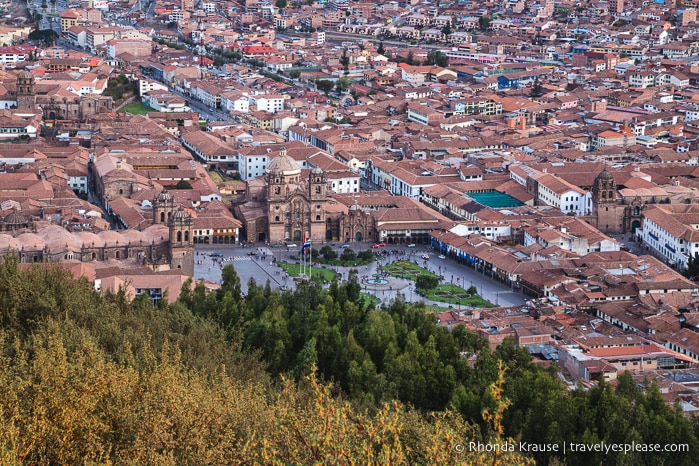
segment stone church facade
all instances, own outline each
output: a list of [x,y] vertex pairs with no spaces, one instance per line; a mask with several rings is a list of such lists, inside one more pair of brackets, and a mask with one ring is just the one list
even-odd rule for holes
[[25,263],[54,262],[73,260],[84,262],[101,262],[111,260],[134,260],[140,266],[152,266],[154,270],[167,269],[179,269],[183,275],[194,276],[194,236],[192,216],[180,206],[175,204],[170,193],[163,191],[153,200],[154,210],[154,224],[142,231],[132,230],[115,231],[109,230],[96,233],[84,231],[71,232],[60,226],[41,222],[31,222],[15,211],[2,221],[2,233],[0,233],[0,255],[11,253],[17,254],[20,261]]
[[265,177],[247,182],[247,202],[235,207],[235,215],[243,224],[245,235],[248,241],[263,241],[273,243],[301,243],[305,235],[317,244],[329,241],[368,241],[374,238],[375,233],[373,217],[363,211],[357,206],[348,207],[335,199],[323,170],[316,168],[303,172],[296,162],[282,149],[279,156],[273,159],[267,167]]
[[592,186],[593,214],[597,221],[597,228],[607,234],[622,234],[633,233],[642,226],[642,210],[645,205],[658,203],[669,202],[669,197],[661,188],[647,189],[634,189],[624,188],[620,190],[613,174],[604,169],[595,179]]
[[16,86],[16,98],[18,111],[41,111],[44,120],[84,120],[88,117],[95,114],[113,111],[113,99],[109,96],[98,95],[59,97],[39,94],[34,76],[26,70],[18,74]]

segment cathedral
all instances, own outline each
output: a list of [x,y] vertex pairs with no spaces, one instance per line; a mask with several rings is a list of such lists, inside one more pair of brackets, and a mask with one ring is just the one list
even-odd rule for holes
[[34,76],[29,71],[23,70],[17,75],[16,91],[17,110],[31,112],[40,111],[45,120],[84,120],[88,117],[95,114],[113,111],[113,101],[110,96],[96,95],[78,96],[80,95],[63,96],[51,95],[57,86],[46,87],[36,83]]
[[[247,241],[278,243],[282,242],[300,244],[304,238],[309,238],[316,244],[333,241],[352,242],[369,242],[384,241],[390,244],[428,244],[430,231],[452,222],[413,199],[384,192],[334,194],[322,168],[301,169],[298,163],[282,148],[279,154],[270,161],[266,168],[266,175],[246,181],[246,201],[235,207],[235,215],[242,223]],[[161,219],[165,218],[162,213],[158,213]]]
[[242,220],[249,241],[290,242],[301,242],[305,236],[319,242],[337,235],[330,226],[333,212],[339,213],[344,209],[329,195],[327,182],[322,170],[318,168],[309,171],[307,176],[302,176],[302,171],[294,159],[286,154],[286,150],[282,148],[279,155],[268,164],[264,181],[248,183],[248,202],[235,208],[237,217]]
[[180,206],[176,205],[170,193],[163,191],[153,201],[153,224],[142,231],[132,230],[91,232],[85,231],[70,232],[61,226],[41,221],[31,222],[16,211],[8,215],[1,221],[0,246],[0,255],[12,252],[18,254],[20,262],[31,263],[73,260],[84,262],[129,261],[138,266],[149,266],[156,270],[179,269],[182,274],[190,276],[194,274],[194,236],[192,216]]

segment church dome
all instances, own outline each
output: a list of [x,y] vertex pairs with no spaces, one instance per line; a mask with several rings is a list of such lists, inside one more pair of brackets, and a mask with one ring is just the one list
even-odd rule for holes
[[598,175],[596,179],[600,181],[613,181],[614,179],[613,175],[608,171],[605,169]]
[[172,215],[173,220],[174,219],[187,219],[191,218],[191,215],[181,207]]
[[142,232],[136,230],[132,230],[128,229],[130,230],[125,230],[121,232],[122,237],[126,240],[128,244],[134,245],[141,244],[148,244],[148,241],[146,237]]
[[22,245],[17,239],[9,235],[0,234],[0,251],[6,251],[10,250],[19,251]]
[[37,235],[32,233],[25,233],[18,236],[17,240],[20,246],[24,249],[30,251],[34,251],[44,249],[45,245],[44,239]]
[[111,230],[106,230],[98,233],[97,235],[104,243],[105,247],[112,247],[121,245],[125,245],[127,244],[121,234],[115,231]]
[[315,167],[312,171],[311,173],[314,174],[322,174],[324,173],[322,169],[319,167]]
[[21,227],[27,224],[27,219],[16,211],[14,211],[8,215],[4,219],[4,224],[9,227]]
[[169,238],[169,232],[168,228],[164,225],[160,224],[155,224],[142,231],[146,239],[147,243],[161,244]]
[[158,202],[168,202],[173,201],[173,197],[171,193],[170,194],[167,190],[163,190],[158,196],[157,199]]
[[26,70],[22,70],[18,75],[18,79],[25,80],[29,80],[34,79],[34,77],[30,72]]
[[296,175],[301,173],[301,170],[295,160],[288,155],[282,154],[272,160],[268,165],[266,170],[269,174],[289,176],[287,175]]

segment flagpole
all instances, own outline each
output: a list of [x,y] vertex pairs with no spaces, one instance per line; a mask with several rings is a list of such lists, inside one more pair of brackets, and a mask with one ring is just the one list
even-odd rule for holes
[[311,282],[312,278],[312,264],[310,264],[310,260],[312,259],[312,252],[311,254],[312,246],[312,241],[310,237],[308,239],[309,249],[308,247],[309,261],[309,282]]

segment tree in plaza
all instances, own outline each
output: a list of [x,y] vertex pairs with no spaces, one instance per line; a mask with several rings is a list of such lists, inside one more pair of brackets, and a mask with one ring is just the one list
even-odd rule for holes
[[415,287],[420,290],[429,290],[433,289],[437,287],[439,283],[439,279],[436,276],[423,274],[418,276],[415,282]]
[[351,248],[345,248],[342,253],[340,257],[340,259],[344,262],[350,262],[356,260],[357,256],[356,252]]
[[360,252],[357,256],[357,258],[363,261],[372,261],[374,258],[374,254],[372,250],[371,249],[367,249],[365,250]]
[[320,253],[326,261],[331,262],[329,261],[335,260],[338,256],[338,255],[330,246],[326,245],[327,246],[323,246],[320,250]]

